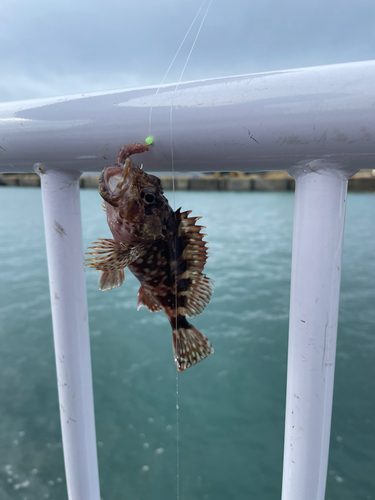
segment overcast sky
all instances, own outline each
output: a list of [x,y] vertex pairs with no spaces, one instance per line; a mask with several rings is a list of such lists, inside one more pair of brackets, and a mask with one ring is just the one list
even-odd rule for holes
[[[0,102],[50,96],[160,84],[183,38],[202,4],[202,0],[3,0],[1,4],[0,31]],[[375,0],[213,0],[210,7],[183,77],[183,81],[317,65],[375,59]],[[209,1],[205,0],[199,15],[166,81],[173,82],[178,81]]]

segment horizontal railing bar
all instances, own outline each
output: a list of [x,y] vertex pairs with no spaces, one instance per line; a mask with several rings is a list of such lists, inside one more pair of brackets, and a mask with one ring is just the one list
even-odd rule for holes
[[163,86],[156,95],[156,87],[142,88],[0,104],[0,172],[31,172],[37,163],[49,169],[85,171],[99,171],[106,165],[114,162],[123,143],[143,141],[150,133],[156,139],[149,153],[141,154],[137,160],[144,163],[146,171],[171,171],[171,114],[172,125],[174,168],[179,171],[231,171],[282,170],[306,160],[329,158],[334,169],[334,160],[342,164],[353,164],[357,168],[375,168],[375,122],[374,113],[375,91],[375,61],[368,61],[197,81]]

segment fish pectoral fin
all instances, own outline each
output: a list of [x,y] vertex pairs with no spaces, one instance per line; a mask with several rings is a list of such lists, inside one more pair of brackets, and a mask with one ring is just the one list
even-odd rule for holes
[[157,312],[161,310],[162,310],[162,306],[160,304],[150,292],[146,290],[143,286],[141,286],[138,292],[138,301],[137,310],[139,310],[143,305],[147,307],[151,312]]
[[102,271],[98,282],[98,286],[101,291],[106,291],[121,286],[125,280],[125,276],[124,269],[113,271]]
[[185,325],[173,331],[173,345],[175,364],[178,372],[181,372],[203,360],[214,352],[211,342],[194,327],[185,320]]
[[142,244],[134,247],[132,247],[126,244],[117,242],[111,239],[100,239],[88,248],[94,251],[90,252],[87,252],[86,255],[91,257],[85,260],[85,266],[102,271],[113,272],[122,269],[126,267],[137,259],[142,253],[144,249]]
[[125,279],[124,268],[136,260],[143,253],[143,246],[139,245],[135,247],[132,247],[123,243],[119,243],[114,240],[108,239],[100,239],[88,248],[94,251],[85,254],[91,257],[85,260],[85,265],[91,268],[102,271],[98,284],[100,290],[105,291],[121,286]]

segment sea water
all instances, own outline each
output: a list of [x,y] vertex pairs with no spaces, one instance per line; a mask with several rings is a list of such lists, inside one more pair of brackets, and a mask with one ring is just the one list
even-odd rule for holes
[[[206,272],[216,283],[213,298],[203,314],[191,321],[213,342],[215,354],[179,375],[179,494],[181,500],[279,500],[281,489],[293,212],[294,193],[175,192],[175,208],[192,209],[195,216],[201,215],[210,249]],[[58,404],[41,199],[40,190],[31,188],[0,188],[0,255],[0,500],[62,500],[67,498]],[[170,325],[162,312],[152,314],[144,307],[136,311],[138,283],[128,271],[123,287],[102,293],[97,288],[98,273],[88,268],[86,272],[89,310],[96,423],[102,500],[172,500],[176,498],[176,379]],[[374,228],[375,194],[350,194],[348,198],[343,263],[332,429],[326,500],[375,499],[375,233]],[[97,191],[83,190],[81,194],[84,246],[88,246],[98,238],[111,237]]]

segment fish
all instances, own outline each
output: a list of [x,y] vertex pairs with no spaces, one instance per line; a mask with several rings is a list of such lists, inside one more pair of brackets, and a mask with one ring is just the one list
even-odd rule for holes
[[129,156],[150,150],[148,144],[137,143],[125,145],[120,149],[116,164],[104,168],[99,181],[99,192],[103,200],[103,207],[113,239],[99,239],[88,248],[86,266],[101,271],[98,284],[100,290],[105,291],[121,286],[125,281],[125,267],[140,281],[137,310],[144,305],[152,312],[164,311],[170,323],[172,330],[173,355],[177,371],[181,372],[203,360],[214,352],[211,342],[186,319],[203,312],[210,300],[213,292],[213,281],[203,273],[208,256],[207,242],[202,239],[207,235],[200,232],[205,226],[196,225],[200,217],[189,217],[192,211],[173,210],[164,195],[160,179],[154,175],[148,174],[141,168],[133,163]]

